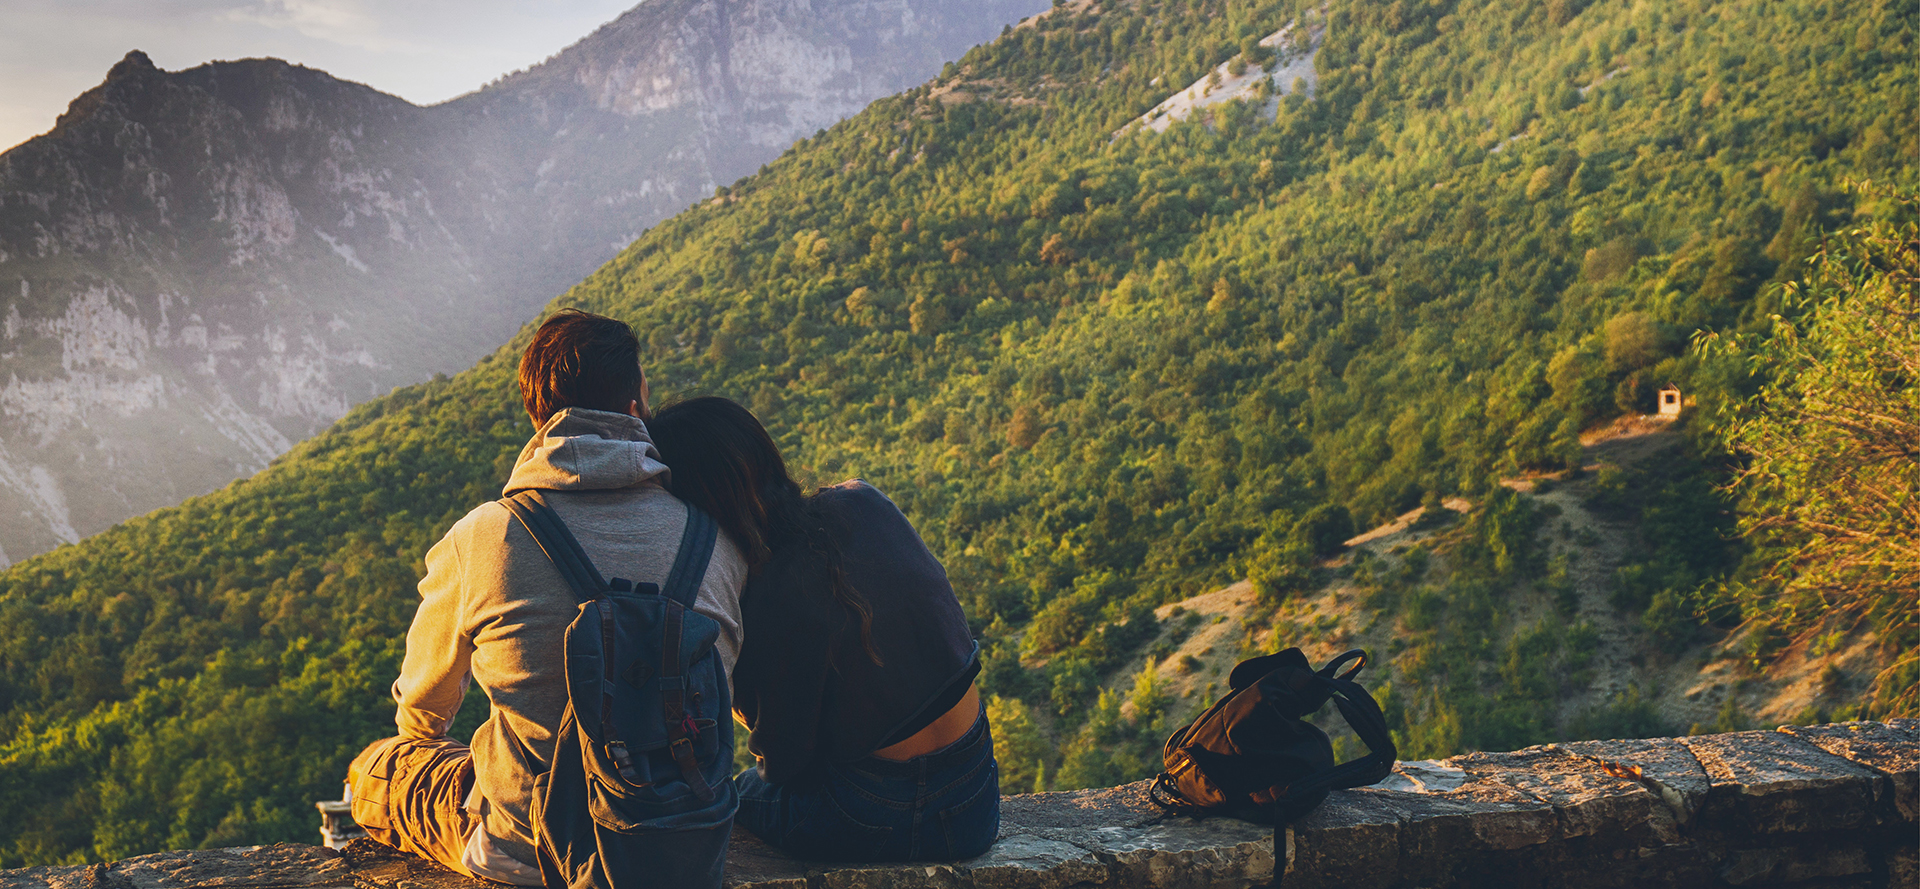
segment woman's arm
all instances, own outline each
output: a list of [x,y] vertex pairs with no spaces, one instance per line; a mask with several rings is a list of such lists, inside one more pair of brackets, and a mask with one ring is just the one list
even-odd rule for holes
[[750,728],[749,748],[759,760],[760,777],[771,783],[787,782],[809,771],[822,747],[822,718],[828,693],[832,640],[840,629],[838,615],[825,580],[818,571],[807,570],[812,560],[779,553],[750,584],[744,600],[745,641],[734,680],[737,710]]

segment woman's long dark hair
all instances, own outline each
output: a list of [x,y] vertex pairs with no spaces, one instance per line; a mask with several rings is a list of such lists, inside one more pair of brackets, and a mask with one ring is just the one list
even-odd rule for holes
[[774,550],[792,546],[806,547],[823,571],[835,599],[857,620],[863,648],[876,665],[882,663],[871,637],[871,606],[845,579],[839,547],[824,517],[789,474],[783,457],[762,424],[748,409],[728,399],[709,396],[686,400],[660,409],[645,425],[670,470],[670,490],[677,496],[711,515],[743,551],[751,572],[756,572],[773,556]]

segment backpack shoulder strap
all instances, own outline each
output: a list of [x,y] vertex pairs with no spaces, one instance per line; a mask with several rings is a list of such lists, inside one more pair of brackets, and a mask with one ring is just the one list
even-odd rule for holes
[[500,501],[525,528],[566,580],[577,597],[584,602],[599,598],[607,588],[607,584],[565,524],[546,502],[542,492],[528,488]]
[[1370,751],[1367,756],[1337,766],[1333,769],[1319,774],[1296,786],[1304,788],[1346,789],[1374,784],[1388,776],[1397,758],[1397,750],[1381,710],[1369,693],[1349,678],[1323,679],[1332,688],[1334,701],[1342,715]]
[[685,526],[673,567],[661,588],[661,594],[687,608],[693,607],[716,545],[718,526],[713,519],[697,507],[688,502]]
[[682,607],[666,610],[664,627],[661,632],[662,662],[658,681],[670,753],[695,796],[705,803],[715,798],[715,791],[704,778],[692,742],[700,733],[692,714],[687,711],[688,680],[680,671],[682,622],[685,612],[693,608],[717,539],[718,527],[711,517],[689,503],[682,537],[673,567],[661,590],[661,594]]

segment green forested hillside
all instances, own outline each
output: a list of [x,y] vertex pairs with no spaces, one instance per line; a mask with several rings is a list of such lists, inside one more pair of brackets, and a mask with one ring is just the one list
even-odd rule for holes
[[[989,651],[988,690],[1052,707],[1068,725],[1090,718],[1097,678],[1142,641],[1147,608],[1249,573],[1277,594],[1306,580],[1315,547],[1343,530],[1457,493],[1487,500],[1500,474],[1566,466],[1583,425],[1644,405],[1670,379],[1709,405],[1760,384],[1684,351],[1690,331],[1761,329],[1822,229],[1892,209],[1841,187],[1847,176],[1913,184],[1920,145],[1913,13],[1902,4],[1759,0],[1720,3],[1398,0],[1114,0],[1068,5],[971,53],[936,83],[881,102],[654,230],[559,301],[627,318],[648,342],[656,394],[720,393],[748,402],[819,480],[864,475],[901,502],[946,564]],[[0,589],[0,867],[313,836],[313,799],[334,794],[351,753],[391,726],[387,699],[425,550],[464,511],[494,495],[528,429],[512,384],[512,344],[477,368],[369,403],[256,478],[13,567]],[[1252,101],[1159,134],[1114,131],[1285,23],[1325,19],[1316,96],[1284,96],[1272,120]],[[1741,554],[1719,541],[1706,462],[1673,470],[1630,507],[1672,524],[1674,546],[1633,575],[1621,606],[1685,625],[1703,586],[1735,569]],[[1547,740],[1563,726],[1521,722],[1484,735],[1435,733],[1429,720],[1460,718],[1437,698],[1402,688],[1401,731],[1471,747]],[[1474,528],[1489,578],[1528,567],[1508,550],[1525,517],[1494,510]],[[1524,678],[1494,670],[1473,681],[1485,700],[1512,702]]]

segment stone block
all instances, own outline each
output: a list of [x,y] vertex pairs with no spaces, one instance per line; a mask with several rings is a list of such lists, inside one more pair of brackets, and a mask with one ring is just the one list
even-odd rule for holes
[[1675,816],[1657,792],[1626,767],[1612,759],[1575,753],[1554,744],[1506,753],[1471,753],[1448,760],[1465,771],[1473,780],[1501,784],[1520,791],[1551,806],[1558,817],[1560,838],[1601,837],[1616,845],[1659,845],[1677,842],[1680,838]]
[[499,889],[498,885],[488,881],[474,880],[431,861],[405,853],[369,839],[355,839],[340,853],[361,889]]
[[1377,790],[1391,790],[1420,793],[1444,792],[1457,789],[1468,781],[1468,776],[1463,769],[1437,761],[1401,761],[1395,763],[1390,774],[1371,788]]
[[1288,827],[1284,836],[1289,849],[1282,884],[1290,889],[1314,889],[1340,887],[1347,889],[1385,889],[1397,883],[1401,869],[1401,810],[1384,802],[1375,791],[1333,791],[1322,805]]
[[1684,829],[1706,804],[1711,791],[1712,779],[1690,749],[1676,739],[1659,738],[1572,742],[1557,747],[1574,755],[1591,757],[1603,763],[1611,763],[1620,771],[1634,775],[1634,779],[1656,793],[1669,808],[1678,824]]
[[1920,889],[1920,851],[1912,846],[1894,848],[1887,856],[1888,874],[1887,886],[1891,889]]
[[107,866],[103,864],[31,867],[0,872],[0,885],[10,889],[118,889],[122,884],[109,879]]
[[1168,815],[1147,798],[1148,781],[1108,789],[1010,796],[1002,799],[1002,826],[994,847],[982,856],[962,862],[921,864],[853,864],[794,860],[736,829],[725,884],[731,889],[1048,889],[1095,885],[1149,889],[1239,889],[1271,883],[1276,873],[1273,827],[1221,817],[1197,819]]
[[1460,852],[1488,850],[1508,851],[1547,842],[1557,837],[1558,827],[1552,808],[1524,794],[1498,785],[1474,784],[1443,794],[1414,794],[1390,791],[1376,791],[1384,803],[1401,811],[1403,862],[1442,861]]
[[1886,776],[1891,790],[1892,804],[1901,821],[1920,822],[1920,736],[1880,723],[1854,722],[1819,726],[1783,726],[1778,730],[1817,746],[1823,750]]
[[[341,854],[322,847],[286,843],[267,846],[165,852],[133,857],[111,863],[66,867],[44,867],[0,872],[0,885],[10,889],[226,889],[356,889],[353,870]],[[477,888],[479,884],[462,879],[464,886]]]
[[804,867],[796,865],[794,860],[771,848],[743,829],[735,828],[731,837],[723,885],[727,887],[753,886],[759,889],[809,889]]
[[1596,850],[1585,840],[1576,840],[1569,845],[1565,859],[1552,865],[1553,879],[1551,885],[1581,889],[1691,889],[1715,885],[1717,878],[1711,857],[1697,844],[1687,841],[1673,844],[1638,847],[1603,844],[1612,847]]
[[1292,858],[1284,886],[1377,887],[1455,883],[1483,870],[1482,863],[1529,849],[1531,855],[1560,836],[1559,822],[1552,807],[1529,794],[1497,782],[1478,779],[1452,760],[1438,764],[1413,764],[1411,771],[1398,766],[1395,774],[1403,780],[1382,785],[1452,788],[1425,792],[1372,787],[1332,793],[1326,803],[1291,826],[1287,834]]
[[1701,816],[1714,819],[1709,827],[1727,834],[1769,834],[1858,829],[1872,825],[1876,785],[1888,781],[1883,775],[1834,755],[1787,733],[1768,731],[1752,731],[1682,739],[1713,780],[1707,806]]
[[[1429,843],[1446,842],[1458,820],[1465,819],[1469,848],[1506,852],[1559,839],[1559,822],[1551,807],[1537,797],[1500,782],[1477,776],[1468,770],[1468,779],[1456,788],[1440,792],[1418,794],[1375,790],[1404,812],[1403,848],[1420,848]],[[1457,758],[1446,763],[1459,767]]]
[[1873,871],[1866,849],[1858,844],[1836,844],[1807,847],[1791,846],[1738,850],[1729,854],[1719,869],[1720,879],[1732,886],[1764,886],[1867,876]]

